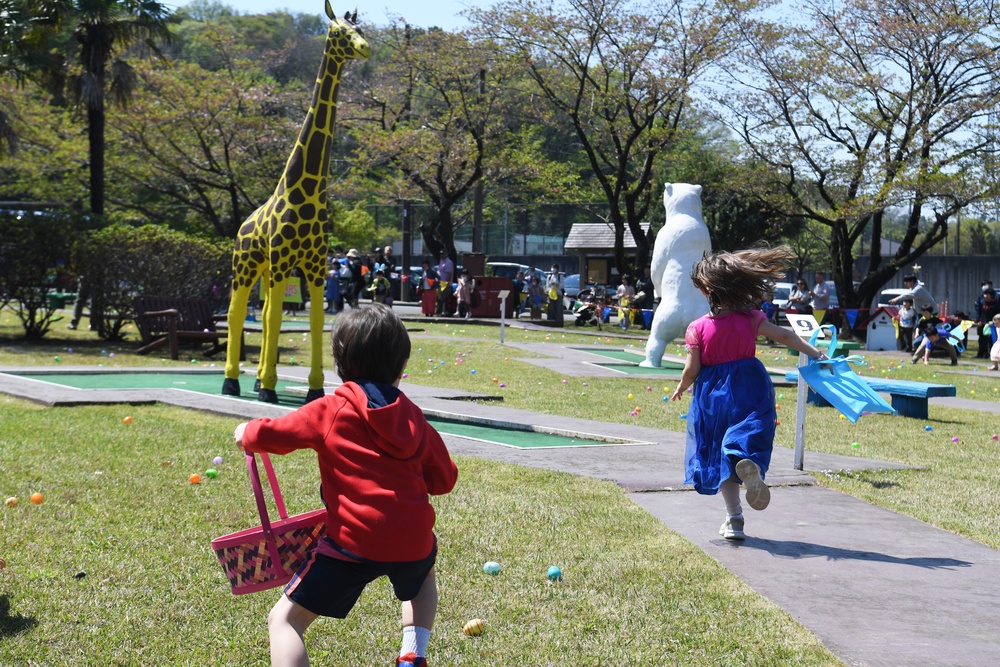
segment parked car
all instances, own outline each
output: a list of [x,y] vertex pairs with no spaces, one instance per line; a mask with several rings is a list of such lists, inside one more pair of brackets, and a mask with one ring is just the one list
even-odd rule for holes
[[877,303],[877,307],[898,307],[902,304],[900,303],[893,304],[889,303],[890,300],[910,291],[908,288],[889,288],[881,291]]

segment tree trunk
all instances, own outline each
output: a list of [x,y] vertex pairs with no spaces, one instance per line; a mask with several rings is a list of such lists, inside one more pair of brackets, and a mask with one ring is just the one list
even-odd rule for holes
[[90,167],[89,171],[90,189],[90,205],[91,213],[96,216],[102,216],[104,212],[105,190],[105,112],[102,98],[88,108],[88,132]]

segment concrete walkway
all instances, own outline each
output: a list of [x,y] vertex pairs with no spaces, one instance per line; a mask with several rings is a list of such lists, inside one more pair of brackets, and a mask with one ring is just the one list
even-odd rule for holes
[[[720,497],[702,497],[683,485],[684,434],[676,432],[545,415],[508,408],[497,402],[470,402],[471,393],[405,384],[404,391],[429,414],[465,415],[518,424],[542,424],[551,428],[640,440],[651,444],[522,450],[453,436],[445,437],[452,452],[613,481],[666,526],[686,537],[817,635],[828,648],[849,665],[884,666],[982,666],[1000,664],[1000,552],[844,494],[818,487],[812,475],[793,469],[791,449],[776,448],[768,478],[773,489],[771,506],[763,513],[745,509],[748,539],[742,543],[726,542],[717,533],[725,514]],[[81,391],[7,375],[0,376],[0,391],[48,404],[161,401],[239,418],[281,415],[290,408],[167,389],[156,391]],[[806,467],[815,471],[873,468],[902,468],[898,464],[806,451]],[[577,351],[556,353],[559,366],[584,365],[590,355]],[[1000,413],[1000,405],[963,399],[963,407]],[[308,368],[280,369],[283,379],[304,379]],[[332,372],[326,373],[331,383],[339,381]],[[0,373],[30,369],[0,369]]]

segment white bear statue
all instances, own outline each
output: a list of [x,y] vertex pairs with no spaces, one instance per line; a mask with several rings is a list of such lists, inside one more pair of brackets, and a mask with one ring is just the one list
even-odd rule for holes
[[665,224],[657,233],[651,260],[651,276],[654,287],[661,300],[655,311],[646,345],[646,359],[639,364],[644,367],[660,367],[667,344],[684,333],[691,322],[710,311],[707,299],[692,283],[690,274],[694,266],[711,248],[710,232],[702,219],[701,186],[681,183],[665,184],[664,203],[666,213]]

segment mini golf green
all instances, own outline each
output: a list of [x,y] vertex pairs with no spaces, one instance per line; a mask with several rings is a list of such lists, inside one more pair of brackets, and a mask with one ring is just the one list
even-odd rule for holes
[[538,427],[479,419],[469,420],[444,418],[428,415],[428,422],[440,433],[521,449],[538,449],[562,447],[604,446],[619,445],[639,445],[651,443],[569,431],[547,430]]
[[[256,401],[256,394],[253,390],[255,378],[251,375],[240,375],[241,397],[222,397],[220,391],[224,375],[221,370],[199,370],[183,372],[144,371],[131,369],[127,371],[106,370],[73,372],[26,372],[6,373],[23,378],[83,390],[136,390],[175,389],[239,400]],[[522,449],[646,444],[650,443],[585,433],[567,431],[458,415],[453,418],[428,415],[428,420],[440,433]],[[306,385],[279,380],[276,388],[280,405],[296,407],[303,405]]]
[[[221,369],[216,371],[176,372],[113,372],[90,371],[75,373],[9,373],[23,378],[56,384],[82,390],[121,390],[176,389],[221,396],[221,390],[224,374]],[[291,393],[287,390],[291,387],[306,387],[301,383],[295,383],[278,380],[276,387],[279,405],[294,406],[302,405],[304,401],[304,393]],[[226,397],[257,401],[257,393],[253,391],[255,376],[243,374],[239,379],[241,390],[241,397]]]
[[[661,360],[661,368],[642,367],[638,365],[645,357],[638,353],[622,350],[596,347],[579,347],[574,349],[588,352],[611,359],[614,359],[624,363],[601,363],[597,365],[627,374],[655,374],[679,378],[682,373],[684,365],[683,361],[665,358]],[[783,381],[785,377],[785,371],[769,371],[768,372],[772,379],[779,379]]]

